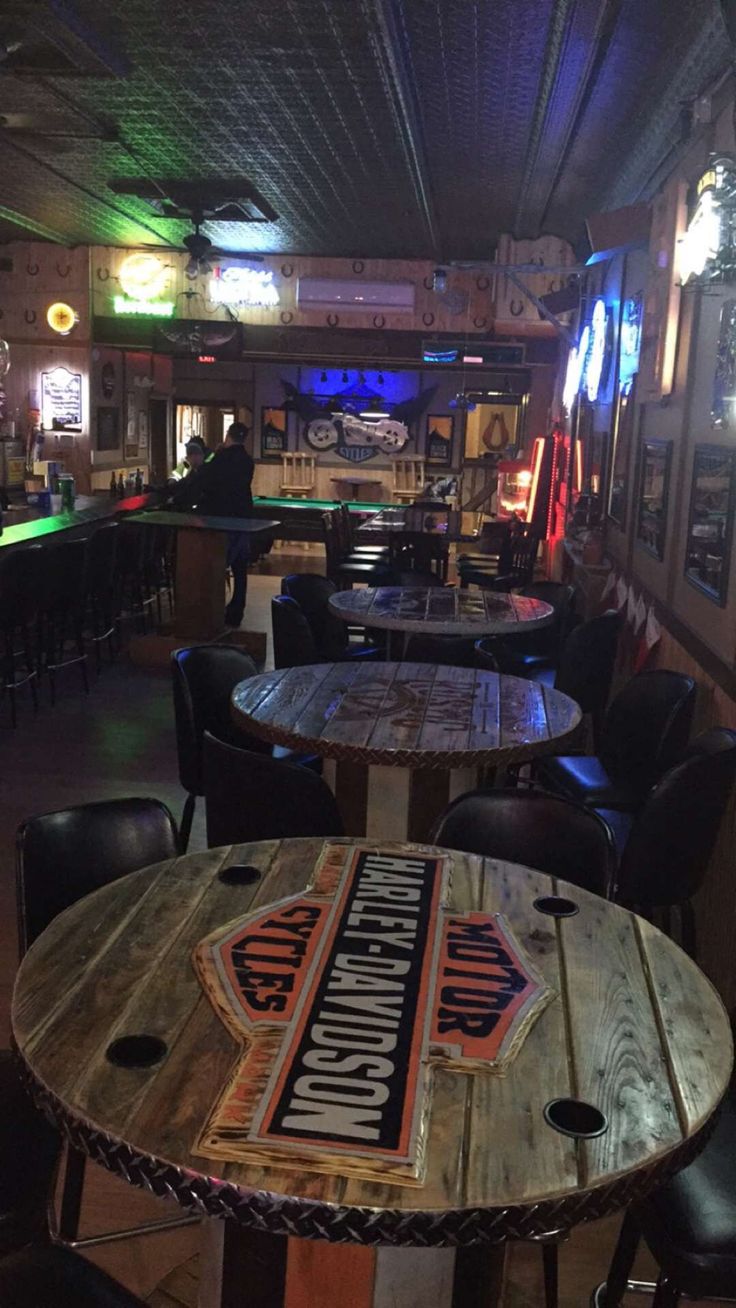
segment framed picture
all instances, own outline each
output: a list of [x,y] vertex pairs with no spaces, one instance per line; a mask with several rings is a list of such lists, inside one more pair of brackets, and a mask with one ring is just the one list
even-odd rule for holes
[[446,415],[428,415],[427,420],[425,457],[428,464],[447,467],[451,466],[452,456],[453,417]]
[[621,531],[625,530],[626,522],[627,496],[628,488],[627,483],[630,455],[633,443],[636,393],[636,383],[637,379],[635,374],[629,392],[625,394],[623,388],[619,389],[614,429],[614,440],[610,482],[608,494],[608,515],[618,526]]
[[148,450],[148,413],[146,409],[140,409],[138,415],[138,450],[142,452]]
[[283,407],[261,407],[261,457],[265,459],[279,459],[281,454],[287,450],[287,413]]
[[672,443],[664,440],[643,440],[641,445],[637,526],[637,540],[648,552],[661,561],[664,557]]
[[124,452],[125,458],[138,456],[137,399],[135,392],[129,392],[127,396],[126,411],[126,427]]
[[120,445],[120,414],[118,406],[97,406],[96,439],[96,450],[101,451],[111,451],[118,450]]
[[704,445],[695,448],[689,510],[687,546],[685,556],[685,578],[724,608],[726,602],[734,504],[735,468],[736,455],[733,450],[718,446]]

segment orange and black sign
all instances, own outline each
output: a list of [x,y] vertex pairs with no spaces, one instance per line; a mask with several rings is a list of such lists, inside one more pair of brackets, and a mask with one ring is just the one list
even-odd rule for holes
[[417,853],[372,850],[329,845],[310,891],[238,921],[201,943],[194,957],[199,973],[223,1019],[248,1048],[203,1131],[198,1152],[218,1157],[267,1160],[384,1177],[398,1171],[406,1181],[420,1179],[422,1129],[433,1061],[467,1072],[501,1067],[549,994],[496,914],[449,912],[446,859]]

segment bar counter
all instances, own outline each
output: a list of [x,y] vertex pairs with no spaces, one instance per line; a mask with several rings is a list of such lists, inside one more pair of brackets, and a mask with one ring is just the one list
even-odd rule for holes
[[44,514],[31,507],[5,511],[3,515],[3,526],[0,535],[0,548],[33,544],[54,535],[87,527],[92,524],[134,512],[139,512],[159,505],[162,497],[158,491],[120,499],[106,495],[77,497],[77,507],[73,511],[54,514]]

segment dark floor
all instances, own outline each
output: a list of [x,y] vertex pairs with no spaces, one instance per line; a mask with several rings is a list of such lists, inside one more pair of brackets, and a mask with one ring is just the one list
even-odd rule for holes
[[[10,730],[8,704],[0,701],[0,1042],[6,1044],[9,1033],[8,1010],[17,958],[14,893],[14,839],[17,826],[28,815],[83,802],[123,796],[154,796],[167,804],[179,819],[183,796],[178,780],[169,675],[140,670],[122,655],[95,680],[88,697],[83,693],[77,668],[63,674],[57,708],[51,710],[45,686],[37,716],[26,697],[19,696],[19,726]],[[174,1267],[187,1263],[197,1249],[196,1229],[110,1246],[95,1257],[138,1293],[149,1294]],[[604,1276],[618,1224],[616,1220],[581,1229],[563,1249],[561,1308],[586,1308],[591,1287]],[[93,1167],[86,1191],[85,1227],[88,1232],[159,1215],[161,1205]],[[269,631],[270,596],[279,590],[279,575],[290,568],[320,571],[320,559],[305,551],[291,558],[272,556],[266,571],[251,578],[245,627]],[[511,1252],[505,1308],[538,1308],[542,1303],[539,1250],[519,1245]],[[205,848],[203,813],[198,807],[189,848]],[[631,1297],[632,1307],[647,1300]]]

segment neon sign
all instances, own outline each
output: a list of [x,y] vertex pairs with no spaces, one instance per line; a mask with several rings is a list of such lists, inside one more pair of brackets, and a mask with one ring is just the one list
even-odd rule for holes
[[278,290],[273,281],[273,272],[269,270],[261,270],[238,265],[224,268],[218,267],[209,283],[209,296],[213,303],[234,306],[267,307],[276,307],[280,302]]
[[589,343],[584,368],[584,384],[588,399],[591,403],[595,403],[598,398],[606,360],[608,337],[609,314],[604,300],[600,298],[595,301],[590,326]]
[[736,165],[732,158],[716,158],[697,183],[697,202],[686,232],[680,243],[679,266],[681,280],[684,285],[693,277],[701,277],[704,273],[709,277],[726,276],[730,279],[733,273],[734,257],[734,214],[736,210]]
[[124,296],[116,295],[113,301],[114,312],[119,315],[144,315],[153,317],[168,318],[173,317],[175,306],[173,301],[160,301],[141,299],[134,299]]
[[562,399],[563,405],[568,415],[570,414],[581,385],[583,367],[588,350],[590,334],[590,327],[586,325],[582,333],[578,346],[571,349],[569,354]]
[[625,301],[623,305],[621,323],[619,375],[620,391],[623,396],[628,396],[631,390],[633,379],[638,370],[641,341],[642,313],[642,296],[638,295]]
[[169,269],[156,254],[145,252],[137,252],[126,257],[120,267],[118,279],[125,296],[132,301],[148,301],[160,299],[167,287]]

